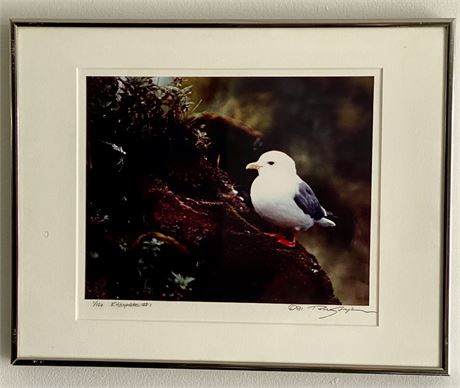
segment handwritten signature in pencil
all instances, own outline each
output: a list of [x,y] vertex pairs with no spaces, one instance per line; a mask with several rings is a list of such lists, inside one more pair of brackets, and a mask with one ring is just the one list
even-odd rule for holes
[[348,314],[352,312],[364,313],[369,314],[376,314],[376,311],[372,310],[367,310],[354,307],[337,306],[315,305],[309,306],[305,306],[293,304],[288,306],[288,311],[302,311],[306,309],[315,311],[323,313],[317,319],[324,319],[329,318],[336,315],[340,313],[344,314]]

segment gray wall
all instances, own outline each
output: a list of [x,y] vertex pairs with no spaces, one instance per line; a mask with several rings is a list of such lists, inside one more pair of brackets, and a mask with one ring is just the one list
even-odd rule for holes
[[[189,1],[185,0],[60,0],[0,0],[1,89],[0,100],[1,139],[0,164],[0,213],[1,217],[0,230],[1,245],[0,258],[0,296],[1,300],[0,309],[0,387],[32,386],[36,387],[91,386],[102,386],[209,387],[213,386],[226,387],[308,387],[312,386],[329,387],[410,387],[414,386],[431,387],[460,387],[459,310],[460,303],[459,260],[460,256],[459,233],[453,233],[452,297],[451,348],[452,377],[392,376],[263,372],[231,371],[203,371],[147,369],[44,367],[13,367],[9,365],[10,299],[11,258],[10,253],[10,171],[11,167],[9,141],[8,18],[17,18],[170,19],[256,19],[297,18],[301,19],[326,18],[452,18],[460,17],[460,2],[453,0],[280,0],[200,0]],[[460,180],[458,175],[453,180],[453,227],[457,232],[460,227]],[[454,130],[454,171],[459,171],[460,134]],[[460,71],[459,60],[456,54],[456,72]],[[456,91],[459,86],[457,76]]]

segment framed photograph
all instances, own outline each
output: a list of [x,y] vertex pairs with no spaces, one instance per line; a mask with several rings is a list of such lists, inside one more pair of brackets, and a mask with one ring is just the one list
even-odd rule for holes
[[452,91],[452,20],[283,22],[142,22],[18,20],[11,22],[15,236],[12,364],[224,368],[393,373],[448,374],[449,233]]

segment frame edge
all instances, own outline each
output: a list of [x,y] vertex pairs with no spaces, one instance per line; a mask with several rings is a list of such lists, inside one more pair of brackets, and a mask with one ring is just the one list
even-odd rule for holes
[[[195,369],[286,371],[334,373],[387,374],[397,375],[401,374],[441,376],[449,376],[450,365],[449,360],[450,260],[451,210],[452,147],[451,142],[453,131],[454,116],[453,101],[455,19],[451,18],[429,19],[393,19],[305,20],[215,20],[107,20],[93,19],[84,21],[75,19],[10,19],[10,70],[10,125],[12,161],[12,271],[11,358],[11,365],[23,365],[117,367]],[[318,27],[322,28],[345,27],[351,28],[380,27],[419,27],[421,26],[446,27],[446,61],[445,102],[446,112],[444,152],[444,163],[445,181],[443,187],[444,212],[443,249],[443,264],[442,343],[441,348],[442,358],[440,367],[391,367],[327,366],[269,366],[261,364],[255,365],[248,364],[238,365],[213,363],[113,361],[83,360],[40,360],[18,357],[18,350],[18,248],[18,148],[17,85],[17,35],[19,27],[138,27],[145,28],[160,27],[259,28],[268,27],[289,28]]]

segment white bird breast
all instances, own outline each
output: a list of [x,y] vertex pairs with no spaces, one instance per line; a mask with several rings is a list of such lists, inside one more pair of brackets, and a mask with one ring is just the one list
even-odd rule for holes
[[314,222],[311,216],[304,213],[297,205],[293,199],[298,190],[300,179],[297,175],[291,176],[284,174],[279,174],[274,172],[269,174],[267,173],[257,176],[251,187],[251,200],[256,212],[263,218],[276,225],[283,228],[291,228],[299,230],[306,230],[313,226]]

